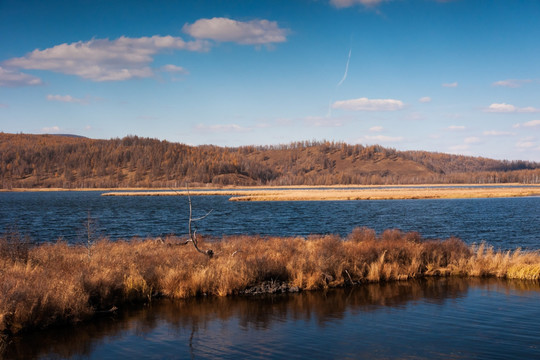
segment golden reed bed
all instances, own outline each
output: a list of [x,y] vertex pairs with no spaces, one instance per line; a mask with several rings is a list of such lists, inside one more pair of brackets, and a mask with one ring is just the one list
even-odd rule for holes
[[[244,190],[234,189],[200,191],[196,190],[190,191],[189,195],[229,195],[231,201],[325,201],[348,200],[388,200],[411,199],[446,199],[469,198],[494,198],[540,196],[540,185],[520,186],[506,186],[502,187],[492,186],[480,186],[470,185],[457,187],[442,187],[430,186],[420,187],[416,186],[390,187],[360,187],[352,189],[339,187],[326,189],[315,188],[289,189],[278,188],[272,189],[248,189]],[[119,191],[104,193],[103,196],[157,196],[188,195],[187,190],[171,191]]]
[[285,238],[280,237],[235,236],[212,242],[200,241],[199,246],[205,249],[211,248],[215,254],[212,259],[195,251],[191,244],[182,245],[183,240],[176,238],[117,241],[100,240],[88,245],[71,245],[61,242],[31,246],[18,236],[10,235],[0,238],[0,338],[31,328],[40,328],[59,323],[74,323],[130,302],[149,302],[153,297],[184,298],[205,295],[223,296],[253,292],[249,289],[259,288],[265,291],[298,291],[357,285],[370,282],[395,281],[432,276],[463,276],[513,278],[538,281],[540,277],[540,252],[496,251],[485,245],[472,247],[455,238],[444,240],[425,240],[417,233],[403,233],[397,230],[388,230],[379,235],[367,228],[358,228],[344,238],[335,235]]

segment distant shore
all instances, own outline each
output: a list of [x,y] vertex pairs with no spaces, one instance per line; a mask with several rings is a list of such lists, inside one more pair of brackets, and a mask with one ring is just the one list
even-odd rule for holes
[[[391,200],[414,199],[447,199],[519,197],[540,196],[540,184],[529,184],[508,183],[504,184],[435,184],[413,185],[344,185],[322,186],[281,186],[275,187],[265,186],[243,187],[230,186],[224,187],[194,187],[189,189],[189,194],[195,196],[213,196],[217,195],[230,196],[230,201],[336,201],[359,200]],[[102,196],[188,196],[188,191],[184,188],[93,188],[75,189],[53,188],[16,188],[8,190],[2,188],[0,192],[42,192],[65,191],[90,191],[103,192]]]
[[[194,189],[189,191],[190,195],[220,195],[231,196],[230,201],[335,201],[358,200],[390,200],[413,199],[453,199],[476,198],[496,198],[517,197],[540,196],[540,185],[507,184],[501,185],[480,185],[476,184],[460,185],[448,185],[419,185],[355,186],[309,187],[263,188],[231,188],[202,190]],[[104,196],[161,196],[188,195],[186,190],[173,191],[169,190],[149,190],[126,191],[113,191],[102,194]]]

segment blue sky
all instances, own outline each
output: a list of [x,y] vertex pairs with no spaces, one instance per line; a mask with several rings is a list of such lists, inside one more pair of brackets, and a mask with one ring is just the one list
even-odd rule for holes
[[540,0],[397,0],[115,1],[38,1],[0,0],[0,131],[11,133],[68,133],[103,139],[135,135],[191,144],[212,144],[225,146],[282,144],[300,140],[333,140],[356,144],[377,144],[402,150],[425,150],[505,159],[540,160]]

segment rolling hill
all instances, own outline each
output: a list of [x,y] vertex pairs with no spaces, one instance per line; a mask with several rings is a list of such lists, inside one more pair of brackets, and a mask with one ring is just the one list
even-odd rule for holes
[[417,184],[424,183],[506,183],[511,182],[540,183],[540,163],[520,161],[503,161],[484,158],[419,151],[400,151],[380,146],[351,145],[344,143],[307,141],[275,146],[246,146],[231,148],[208,145],[194,146],[134,136],[125,137],[121,139],[99,140],[68,135],[37,135],[0,133],[0,185],[1,189],[22,188],[89,188],[146,187],[182,187],[186,184],[222,186],[281,185]]

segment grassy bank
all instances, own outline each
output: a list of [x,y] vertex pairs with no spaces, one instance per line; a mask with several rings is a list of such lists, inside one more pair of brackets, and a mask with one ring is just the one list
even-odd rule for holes
[[[229,195],[231,201],[311,201],[362,200],[378,200],[427,199],[490,198],[540,196],[540,185],[489,186],[465,185],[453,187],[426,185],[428,186],[399,186],[393,187],[369,186],[352,188],[336,187],[322,189],[318,187],[298,188],[270,188],[260,189],[256,188],[211,190],[199,191],[195,190],[190,191],[191,195]],[[188,195],[185,190],[180,189],[179,191],[117,191],[104,193],[103,196],[163,196]]]
[[211,259],[196,252],[190,244],[183,246],[178,238],[137,240],[112,242],[104,239],[94,243],[89,247],[68,245],[62,242],[31,247],[18,237],[6,237],[0,240],[0,333],[8,334],[31,328],[40,328],[57,323],[79,321],[128,302],[147,301],[158,295],[173,298],[184,298],[203,295],[221,296],[251,292],[257,288],[263,291],[293,291],[329,288],[371,282],[400,280],[428,276],[489,276],[536,280],[540,280],[540,252],[501,252],[484,245],[472,248],[459,239],[435,240],[423,240],[419,234],[388,230],[378,236],[371,229],[357,228],[346,238],[335,236],[314,236],[307,239],[246,236],[229,237],[216,242],[198,244],[203,248],[213,248],[215,256]]

